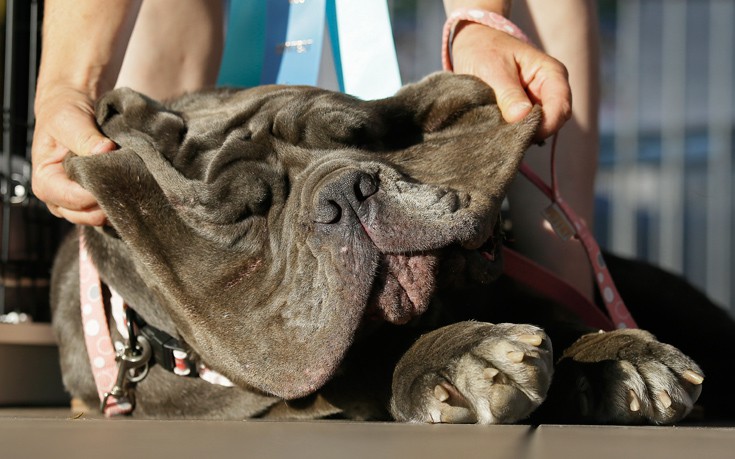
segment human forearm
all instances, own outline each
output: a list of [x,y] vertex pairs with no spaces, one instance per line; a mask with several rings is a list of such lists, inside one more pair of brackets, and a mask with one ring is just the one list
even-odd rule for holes
[[46,87],[61,84],[67,85],[87,94],[94,99],[102,92],[113,87],[122,62],[127,42],[132,31],[141,0],[47,0],[45,4],[41,63],[38,82],[39,96],[43,96]]
[[140,5],[140,0],[45,0],[42,53],[34,108],[36,119],[32,149],[33,178],[32,183],[34,194],[45,203],[54,215],[65,218],[74,223],[99,226],[105,222],[105,216],[92,195],[67,177],[62,163],[69,151],[82,155],[107,152],[115,149],[115,144],[101,134],[95,124],[93,103],[100,94],[114,85]]

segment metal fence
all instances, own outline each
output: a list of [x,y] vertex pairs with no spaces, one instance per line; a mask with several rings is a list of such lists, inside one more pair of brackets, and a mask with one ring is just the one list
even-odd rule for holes
[[9,0],[1,2],[2,26],[2,87],[3,123],[0,160],[0,193],[2,197],[2,210],[0,214],[0,321],[16,321],[25,316],[35,321],[49,321],[48,297],[49,277],[51,261],[63,228],[62,223],[50,215],[43,204],[31,195],[30,178],[30,147],[33,129],[33,114],[32,109],[37,65],[41,6],[39,0]]

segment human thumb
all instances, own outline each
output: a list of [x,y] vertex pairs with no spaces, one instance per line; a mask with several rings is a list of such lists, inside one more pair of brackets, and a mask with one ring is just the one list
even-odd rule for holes
[[85,156],[109,152],[117,148],[115,143],[102,135],[95,129],[92,129],[78,134],[77,138],[78,140],[72,144],[69,149],[78,155]]
[[532,110],[533,106],[526,94],[518,84],[517,87],[495,87],[497,103],[504,120],[509,123],[513,123],[521,120]]
[[101,136],[94,136],[94,139],[91,139],[89,143],[91,147],[88,151],[92,154],[97,154],[104,153],[115,150],[117,147],[115,143],[109,139]]
[[74,153],[81,156],[85,156],[103,153],[111,151],[117,148],[115,143],[111,140],[105,137],[98,129],[93,118],[83,111],[79,111],[69,115],[63,124],[63,133],[59,132],[57,140]]

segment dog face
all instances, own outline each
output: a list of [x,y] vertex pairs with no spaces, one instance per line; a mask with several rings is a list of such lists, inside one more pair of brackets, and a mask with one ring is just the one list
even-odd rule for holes
[[189,95],[164,105],[125,88],[108,93],[97,105],[97,120],[103,132],[121,146],[117,152],[91,157],[72,157],[66,162],[69,174],[95,195],[135,263],[136,271],[176,323],[179,333],[207,364],[237,383],[290,399],[316,391],[333,374],[361,325],[374,319],[403,324],[425,311],[445,270],[452,279],[488,281],[498,267],[478,251],[492,234],[502,199],[541,118],[538,108],[517,125],[503,123],[490,89],[472,77],[437,74],[404,88],[393,98],[369,102],[309,87],[264,86],[248,90],[209,92]]

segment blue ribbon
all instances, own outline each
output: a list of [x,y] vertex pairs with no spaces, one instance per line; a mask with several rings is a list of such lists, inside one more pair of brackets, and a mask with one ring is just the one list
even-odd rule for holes
[[386,1],[376,0],[270,0],[267,5],[265,51],[261,83],[295,84],[316,85],[319,77],[325,29],[328,24],[338,82],[342,91],[366,99],[372,99],[390,96],[401,87],[401,83]]
[[387,4],[386,0],[329,0],[327,12],[333,47],[335,63],[341,91],[367,100],[392,96],[401,86],[401,81]]
[[261,83],[317,85],[323,45],[325,21],[326,0],[272,0],[268,2],[266,14],[266,28],[265,55]]

